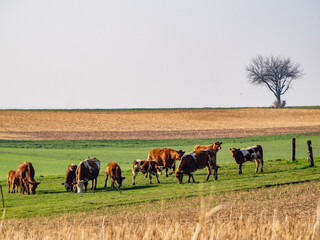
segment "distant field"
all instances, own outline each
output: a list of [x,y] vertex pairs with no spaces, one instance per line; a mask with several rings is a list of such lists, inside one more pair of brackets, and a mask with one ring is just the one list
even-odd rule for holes
[[123,110],[116,111],[98,110],[92,111],[88,110],[82,111],[28,111],[0,110],[0,139],[50,140],[70,140],[109,139],[180,139],[238,137],[258,136],[310,132],[320,132],[320,108],[286,108],[284,109],[249,108],[245,109],[186,109],[164,110],[141,110],[137,111]]

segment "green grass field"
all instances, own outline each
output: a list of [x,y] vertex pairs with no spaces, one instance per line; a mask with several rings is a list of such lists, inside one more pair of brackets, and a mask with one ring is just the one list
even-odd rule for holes
[[[196,183],[187,184],[184,177],[184,184],[179,185],[175,176],[160,176],[161,184],[157,184],[154,177],[152,186],[140,173],[137,177],[135,187],[131,183],[131,168],[133,159],[145,159],[149,151],[154,147],[167,147],[191,152],[195,144],[211,144],[213,139],[144,140],[66,141],[20,141],[0,140],[0,182],[3,186],[6,211],[6,218],[41,216],[49,216],[56,214],[78,212],[90,213],[94,211],[108,210],[114,206],[130,205],[139,203],[213,194],[224,192],[247,190],[270,185],[320,179],[319,163],[320,159],[320,137],[303,134],[292,134],[290,135],[266,136],[259,137],[214,139],[223,141],[222,150],[218,151],[219,180],[214,182],[212,177],[206,182],[206,169],[197,171],[194,175]],[[64,180],[66,168],[71,163],[77,164],[88,156],[95,157],[101,161],[101,168],[98,180],[98,188],[96,192],[89,192],[82,194],[67,193],[61,184]],[[6,173],[11,169],[15,170],[18,164],[24,161],[31,161],[35,169],[35,179],[41,182],[35,195],[7,194]],[[243,174],[239,176],[237,166],[231,156],[229,148],[234,147],[247,147],[256,144],[263,145],[265,162],[264,173],[254,174],[255,163],[244,163]],[[120,165],[126,178],[123,183],[122,193],[110,189],[110,181],[107,190],[103,189],[105,168],[109,161],[115,161]],[[308,168],[306,140],[311,140],[313,145],[313,151],[316,167]],[[292,136],[296,138],[297,145],[296,162],[293,163],[289,160],[291,156],[291,142]]]

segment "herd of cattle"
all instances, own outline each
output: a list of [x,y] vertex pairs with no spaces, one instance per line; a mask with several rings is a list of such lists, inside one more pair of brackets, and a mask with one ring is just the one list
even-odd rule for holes
[[[135,185],[135,178],[139,172],[148,177],[151,185],[152,176],[156,176],[158,184],[159,182],[158,176],[162,174],[164,168],[167,176],[174,173],[180,185],[182,183],[183,175],[188,175],[188,183],[190,179],[194,182],[193,172],[206,167],[208,171],[206,179],[207,181],[212,173],[216,181],[217,179],[217,153],[221,148],[222,142],[217,141],[209,146],[200,145],[196,145],[192,152],[186,154],[181,150],[177,151],[172,149],[164,148],[155,148],[150,151],[146,160],[134,160],[132,170],[132,184]],[[97,158],[89,158],[79,163],[79,165],[72,164],[68,166],[66,173],[66,179],[63,184],[67,191],[82,192],[87,190],[88,183],[91,179],[92,183],[91,190],[96,190],[97,180],[100,169],[100,162]],[[34,194],[37,187],[40,183],[34,180],[35,170],[30,162],[24,162],[19,164],[16,171],[9,171],[7,179],[9,192],[14,193],[20,186],[20,193]],[[263,149],[259,144],[245,149],[231,148],[230,150],[235,161],[239,166],[239,174],[242,174],[242,164],[247,161],[256,161],[256,172],[258,172],[259,165],[261,164],[261,172],[263,172]],[[106,168],[105,181],[104,189],[107,187],[107,181],[110,176],[111,179],[111,187],[120,188],[125,177],[122,177],[120,166],[114,162],[109,162]],[[175,164],[179,160],[181,161],[176,172],[175,168]],[[173,170],[168,175],[168,169]]]

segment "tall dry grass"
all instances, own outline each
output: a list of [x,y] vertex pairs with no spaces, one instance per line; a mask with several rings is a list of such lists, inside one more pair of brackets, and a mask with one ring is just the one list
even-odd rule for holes
[[319,200],[320,192],[320,182],[314,182],[245,192],[215,195],[208,197],[171,201],[119,208],[109,209],[105,211],[98,211],[90,215],[84,214],[67,215],[52,217],[43,217],[28,219],[13,219],[4,221],[2,217],[0,225],[0,239],[94,239],[220,239],[320,239],[320,204]]

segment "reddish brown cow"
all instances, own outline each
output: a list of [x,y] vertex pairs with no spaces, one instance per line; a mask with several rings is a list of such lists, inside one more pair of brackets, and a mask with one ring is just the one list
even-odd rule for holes
[[263,150],[261,146],[259,145],[254,145],[256,146],[249,147],[245,149],[235,148],[230,149],[230,150],[235,161],[239,166],[239,174],[242,174],[242,164],[247,161],[251,161],[255,160],[256,162],[256,174],[258,171],[258,169],[261,162],[261,172],[263,172]]
[[217,180],[217,173],[216,156],[217,152],[212,149],[208,149],[206,150],[198,151],[189,153],[184,155],[181,160],[176,173],[176,176],[178,180],[179,184],[181,184],[183,179],[183,175],[185,174],[189,176],[188,182],[190,182],[190,178],[192,177],[194,183],[195,181],[193,176],[193,172],[197,170],[202,168],[207,167],[208,171],[207,178],[206,176],[206,180],[207,182],[212,171],[213,169],[214,171],[213,175],[215,180]]
[[82,193],[83,191],[83,187],[85,187],[85,193],[87,190],[88,181],[92,180],[92,185],[91,190],[96,190],[97,180],[98,174],[99,176],[100,166],[100,161],[95,158],[91,159],[89,158],[85,160],[81,162],[80,162],[76,170],[76,181],[72,184],[76,187],[74,191],[75,192]]
[[194,151],[198,151],[202,150],[211,149],[215,150],[216,152],[221,149],[221,146],[222,142],[216,141],[216,142],[212,144],[207,146],[203,145],[195,145],[194,149],[192,150]]
[[68,192],[71,191],[72,191],[73,185],[73,184],[76,180],[76,173],[77,165],[73,164],[72,164],[68,166],[66,173],[66,179],[64,183],[60,183],[65,187]]
[[107,183],[108,177],[111,177],[111,188],[114,188],[114,184],[116,180],[120,188],[122,185],[122,181],[126,178],[121,176],[121,170],[120,166],[117,163],[113,162],[109,162],[106,168],[105,183],[104,188],[108,187],[107,186]]
[[168,177],[168,168],[169,168],[174,170],[169,174],[171,174],[175,172],[175,163],[176,161],[181,159],[181,158],[185,152],[181,150],[177,151],[172,149],[164,148],[153,148],[149,153],[147,159],[148,160],[153,160],[157,162],[158,162],[159,166],[164,166],[164,167],[166,171],[166,177]]
[[155,175],[157,179],[157,182],[160,183],[160,182],[157,176],[162,174],[162,169],[163,167],[159,165],[156,161],[150,160],[135,160],[133,161],[132,176],[132,184],[135,185],[135,179],[138,173],[141,172],[147,177],[149,174],[149,182],[151,185],[152,175]]
[[31,162],[23,162],[18,165],[15,175],[19,182],[20,189],[20,193],[23,194],[26,192],[29,195],[31,190],[31,194],[35,194],[35,191],[40,182],[36,182],[34,179],[35,172]]
[[[15,172],[17,171],[11,170],[10,172],[9,170],[7,177],[8,189],[8,193],[15,193],[16,191],[15,189],[17,188],[17,193],[18,191],[19,182],[15,175]],[[11,191],[10,189],[11,187]]]

